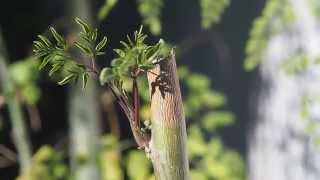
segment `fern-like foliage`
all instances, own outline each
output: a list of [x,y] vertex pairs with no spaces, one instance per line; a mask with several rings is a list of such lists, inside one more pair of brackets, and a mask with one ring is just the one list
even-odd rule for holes
[[211,27],[213,25],[219,22],[223,13],[224,12],[226,7],[228,7],[229,3],[230,3],[229,0],[200,0],[201,14],[202,19],[201,22],[202,28],[207,29]]
[[268,0],[264,9],[261,16],[256,19],[253,24],[253,27],[250,33],[250,38],[248,41],[246,48],[246,52],[247,56],[244,64],[244,68],[249,71],[254,69],[261,61],[264,51],[268,44],[268,40],[269,40],[271,36],[282,31],[293,22],[294,18],[294,14],[290,2],[287,0]]
[[[50,67],[49,75],[51,76],[58,72],[62,72],[63,76],[62,80],[57,83],[61,85],[64,85],[72,81],[76,81],[81,78],[82,80],[83,87],[85,87],[90,73],[98,74],[95,64],[95,60],[97,56],[104,54],[102,50],[106,46],[107,40],[105,36],[98,42],[98,32],[96,28],[93,28],[82,20],[78,18],[75,18],[75,22],[80,26],[82,31],[79,34],[79,39],[74,43],[69,45],[63,36],[56,31],[53,27],[50,27],[50,30],[53,40],[50,40],[50,38],[40,35],[38,36],[38,40],[34,41],[34,54],[42,61],[38,69],[42,69],[47,66],[51,66]],[[81,59],[75,56],[74,49],[80,51],[85,58]]]
[[162,60],[166,59],[169,54],[169,48],[165,44],[163,40],[160,41],[154,45],[148,45],[144,42],[148,36],[142,33],[142,25],[139,31],[135,31],[133,39],[127,36],[127,42],[121,41],[123,47],[120,49],[114,49],[116,56],[111,63],[111,68],[107,67],[102,70],[100,76],[100,83],[103,85],[107,83],[118,84],[122,84],[123,80],[127,78],[131,78],[131,77],[143,72],[147,72],[149,70],[154,67],[155,63],[157,63]]

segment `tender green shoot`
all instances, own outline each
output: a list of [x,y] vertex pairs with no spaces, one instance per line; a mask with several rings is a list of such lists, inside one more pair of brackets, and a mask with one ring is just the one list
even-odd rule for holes
[[[34,54],[42,61],[38,69],[42,69],[50,65],[49,75],[51,76],[61,71],[63,78],[57,83],[60,85],[64,85],[76,80],[81,79],[83,88],[86,86],[90,73],[99,74],[95,66],[95,60],[97,56],[104,54],[103,50],[107,43],[107,39],[105,36],[98,42],[98,30],[95,28],[93,28],[85,22],[79,18],[75,18],[75,22],[81,27],[81,31],[79,34],[79,39],[73,44],[68,44],[64,37],[60,34],[52,27],[49,28],[51,34],[53,38],[53,41],[47,37],[40,35],[38,36],[38,40],[34,41]],[[78,49],[84,58],[80,59],[73,54],[70,50],[75,48]]]
[[111,63],[111,68],[105,68],[101,71],[100,76],[100,83],[103,85],[107,83],[121,82],[127,78],[131,78],[133,74],[137,71],[142,72],[146,72],[152,68],[153,68],[155,64],[162,60],[166,59],[169,54],[169,48],[167,48],[163,40],[160,41],[154,45],[148,45],[144,42],[148,36],[142,33],[142,25],[139,31],[135,31],[133,39],[127,36],[127,42],[121,41],[123,47],[119,49],[114,49],[116,56]]

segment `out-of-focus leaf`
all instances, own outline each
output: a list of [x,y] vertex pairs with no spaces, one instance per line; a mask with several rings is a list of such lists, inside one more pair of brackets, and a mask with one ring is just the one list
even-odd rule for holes
[[202,172],[204,171],[198,170],[191,170],[190,173],[191,179],[194,180],[208,180],[208,178],[205,173]]
[[151,175],[150,169],[151,165],[149,160],[146,157],[143,151],[135,151],[133,150],[128,153],[126,160],[126,166],[128,175],[131,180],[135,180],[148,179]]
[[143,23],[149,26],[150,30],[153,34],[158,35],[160,34],[162,30],[161,23],[161,13],[163,5],[163,0],[139,0],[138,3],[138,9],[143,19]]
[[201,14],[201,18],[202,16],[201,22],[202,28],[207,29],[211,27],[213,25],[219,22],[223,13],[225,10],[225,9],[229,4],[230,3],[229,0],[200,0]]
[[42,179],[51,180],[58,180],[67,179],[69,178],[68,169],[66,165],[65,165],[63,161],[62,154],[57,152],[51,147],[47,145],[44,145],[36,152],[32,159],[32,164],[28,173],[26,174],[21,175],[18,179],[19,180],[38,180]]
[[119,141],[115,136],[111,135],[107,135],[102,137],[102,149],[99,158],[101,166],[102,178],[104,180],[123,180],[123,175],[121,167],[121,155],[119,151]]
[[214,111],[208,113],[204,116],[202,121],[202,125],[206,130],[210,131],[214,131],[218,128],[227,126],[232,124],[233,123],[235,118],[232,113],[228,112],[218,111]]
[[105,19],[109,14],[112,9],[113,9],[116,4],[117,4],[118,0],[105,0],[105,2],[101,8],[99,10],[98,15],[98,19],[101,20]]

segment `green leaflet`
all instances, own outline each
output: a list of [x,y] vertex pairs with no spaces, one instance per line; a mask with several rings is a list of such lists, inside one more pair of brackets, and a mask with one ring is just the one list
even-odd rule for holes
[[[38,57],[41,61],[39,68],[40,70],[50,65],[49,75],[52,76],[58,72],[62,72],[62,79],[57,83],[60,85],[65,85],[73,81],[78,81],[76,80],[81,79],[83,88],[86,86],[90,73],[98,73],[92,63],[94,63],[96,57],[104,54],[103,50],[107,44],[107,39],[105,36],[100,40],[98,42],[98,30],[92,27],[84,21],[79,18],[75,18],[75,22],[80,26],[82,31],[78,35],[79,38],[74,44],[68,45],[65,43],[67,42],[61,34],[60,34],[52,27],[49,28],[54,41],[51,41],[50,38],[40,35],[36,41],[34,41],[33,51],[36,57]],[[80,60],[74,61],[79,57],[74,57],[74,53],[70,52],[70,49],[74,48],[75,47],[83,54],[87,61],[91,61],[91,65],[89,67],[86,62],[80,63],[75,62],[83,62]]]
[[130,78],[134,70],[138,68],[140,70],[145,72],[149,70],[154,67],[154,61],[160,60],[164,60],[169,54],[168,48],[164,42],[164,41],[160,39],[159,42],[153,45],[146,45],[145,41],[147,37],[142,31],[142,25],[139,30],[135,31],[133,38],[127,37],[127,42],[121,41],[123,47],[118,49],[114,49],[116,56],[111,63],[111,68],[105,68],[101,71],[100,76],[100,84],[104,85],[104,84],[108,83],[124,81],[126,78]]

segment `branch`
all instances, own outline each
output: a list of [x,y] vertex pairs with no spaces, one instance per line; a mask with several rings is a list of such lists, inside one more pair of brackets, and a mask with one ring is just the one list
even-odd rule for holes
[[26,124],[21,107],[21,105],[16,95],[13,90],[14,88],[11,80],[8,74],[7,58],[5,49],[2,37],[0,36],[0,83],[4,93],[6,96],[6,102],[8,106],[9,115],[11,123],[14,143],[16,147],[18,152],[18,156],[20,167],[20,174],[27,173],[30,167],[31,163],[31,146],[29,138],[27,131]]

